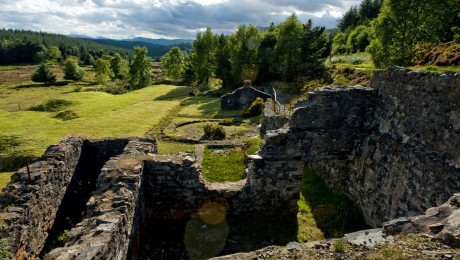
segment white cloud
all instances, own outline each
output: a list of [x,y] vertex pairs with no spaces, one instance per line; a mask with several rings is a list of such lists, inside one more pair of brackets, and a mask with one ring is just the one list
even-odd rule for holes
[[252,0],[248,1],[234,0],[39,0],[0,0],[2,8],[0,10],[0,28],[14,28],[46,31],[67,34],[81,34],[91,36],[100,36],[116,38],[123,38],[139,36],[149,37],[184,38],[194,38],[197,32],[202,28],[211,27],[215,33],[232,33],[239,24],[253,24],[257,26],[268,26],[271,22],[278,23],[294,12],[304,22],[308,19],[312,19],[315,25],[330,27],[335,27],[338,19],[350,6],[359,4],[361,0]]

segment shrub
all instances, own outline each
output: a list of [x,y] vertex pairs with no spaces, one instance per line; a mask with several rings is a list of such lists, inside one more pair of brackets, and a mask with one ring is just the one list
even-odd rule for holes
[[250,106],[243,110],[242,114],[240,115],[244,118],[252,117],[257,116],[262,114],[264,107],[264,101],[263,99],[258,97],[259,98],[256,98]]
[[72,120],[78,118],[79,118],[78,114],[77,114],[73,111],[69,110],[65,110],[65,111],[60,112],[56,115],[53,117],[59,119],[66,121],[68,120]]
[[83,89],[84,88],[80,85],[79,85],[75,86],[75,88],[73,90],[73,92],[81,92]]
[[346,246],[341,240],[336,240],[333,245],[334,252],[345,252]]
[[219,125],[229,126],[234,124],[234,119],[232,118],[226,118],[222,120],[219,123]]
[[225,130],[222,126],[213,124],[206,124],[204,127],[204,136],[206,139],[213,140],[221,140],[225,139],[226,134]]
[[118,95],[127,93],[129,88],[128,86],[124,86],[121,82],[113,82],[109,84],[104,88],[104,92],[115,95]]
[[56,112],[61,110],[65,107],[72,105],[73,103],[74,102],[70,101],[59,99],[50,99],[44,104],[42,104],[30,107],[29,110],[35,111],[52,112]]

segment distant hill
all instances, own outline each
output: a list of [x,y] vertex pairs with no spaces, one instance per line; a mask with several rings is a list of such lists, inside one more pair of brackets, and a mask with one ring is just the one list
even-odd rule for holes
[[129,39],[125,39],[122,41],[126,41],[143,42],[157,45],[168,46],[177,45],[185,43],[189,43],[190,44],[194,41],[190,39],[165,39],[159,38],[161,39],[155,39],[140,37],[136,37],[134,38]]
[[[158,40],[172,41],[174,40],[157,39],[153,39],[141,38],[146,40],[146,41],[134,41],[134,39],[127,40],[102,39],[89,39],[89,40],[102,44],[109,46],[112,46],[129,50],[132,50],[136,46],[146,47],[148,50],[148,55],[153,58],[157,59],[165,54],[174,46],[178,47],[186,53],[190,53],[192,46],[191,42],[187,40],[182,40],[187,42],[180,43],[180,40],[176,40],[179,42],[174,44],[166,45],[155,44],[146,42],[148,40],[154,42]],[[139,40],[140,38],[134,38]]]

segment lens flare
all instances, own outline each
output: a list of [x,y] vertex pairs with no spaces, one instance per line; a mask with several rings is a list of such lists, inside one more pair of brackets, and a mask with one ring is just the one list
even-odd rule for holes
[[198,212],[201,219],[207,224],[214,225],[218,224],[224,220],[226,215],[226,210],[224,206],[218,203],[214,202],[207,202],[209,203],[204,203],[200,208]]

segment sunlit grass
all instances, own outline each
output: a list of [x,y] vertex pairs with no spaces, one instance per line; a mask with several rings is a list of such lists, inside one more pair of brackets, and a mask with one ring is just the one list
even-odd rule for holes
[[327,58],[325,62],[327,66],[334,65],[339,66],[337,67],[342,67],[346,66],[347,67],[364,68],[373,69],[374,67],[370,54],[364,52],[360,52],[360,53],[337,55],[330,57]]
[[6,186],[9,182],[11,177],[14,173],[15,172],[0,172],[0,192],[3,188],[7,187]]
[[158,153],[161,154],[171,154],[181,152],[185,152],[194,153],[195,151],[195,146],[192,144],[183,143],[175,142],[163,141],[157,140],[158,146]]
[[0,109],[0,123],[2,127],[0,135],[16,135],[22,143],[17,149],[26,156],[40,156],[46,147],[59,141],[68,135],[77,136],[85,136],[91,138],[112,137],[143,136],[167,114],[170,110],[179,105],[180,99],[161,101],[155,99],[181,87],[161,85],[149,87],[122,95],[112,95],[100,92],[89,92],[51,93],[46,88],[20,89],[18,95],[0,99],[0,108],[13,100],[21,101],[23,96],[39,96],[38,100],[43,101],[58,97],[75,103],[69,108],[78,115],[77,119],[65,121],[53,118],[57,112],[20,111],[12,112]]
[[234,148],[230,149],[220,150],[219,149],[220,153],[214,153],[210,148],[205,148],[204,153],[204,157],[202,165],[202,175],[207,181],[212,182],[238,181],[244,178],[244,172],[245,166],[244,161],[245,155],[240,148]]

